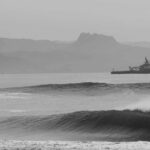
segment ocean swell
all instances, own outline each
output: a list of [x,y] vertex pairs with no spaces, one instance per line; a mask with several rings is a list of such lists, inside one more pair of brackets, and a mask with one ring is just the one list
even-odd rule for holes
[[49,94],[60,93],[66,94],[64,93],[75,93],[87,95],[91,95],[96,94],[94,95],[101,94],[106,94],[114,92],[118,92],[130,90],[136,92],[149,92],[150,90],[150,83],[138,83],[120,84],[114,84],[90,82],[83,82],[79,83],[74,83],[58,84],[54,84],[38,85],[34,86],[20,87],[6,88],[0,89],[0,91],[12,92],[16,92],[33,93],[45,93]]
[[[117,111],[111,110],[113,111],[84,111],[65,114],[46,116],[22,116],[6,118],[0,121],[0,132],[9,131],[16,131],[20,130],[25,133],[27,133],[27,132],[33,135],[38,133],[39,132],[47,135],[52,133],[58,136],[58,140],[59,138],[59,133],[60,133],[67,137],[67,139],[73,139],[73,135],[78,139],[95,140],[121,141],[120,140],[126,141],[130,140],[129,141],[133,140],[134,141],[143,140],[150,141],[150,113],[148,112],[144,112],[136,110],[132,111],[128,110],[121,111]],[[66,135],[71,134],[68,136]]]

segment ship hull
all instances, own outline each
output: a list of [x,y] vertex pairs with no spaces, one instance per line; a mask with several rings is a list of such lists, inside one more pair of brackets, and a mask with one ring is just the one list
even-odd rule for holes
[[148,71],[112,71],[111,74],[150,74],[150,70]]

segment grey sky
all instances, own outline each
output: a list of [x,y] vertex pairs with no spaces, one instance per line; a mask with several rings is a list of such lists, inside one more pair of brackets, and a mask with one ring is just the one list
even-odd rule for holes
[[80,32],[95,32],[114,36],[120,41],[136,41],[143,40],[150,41],[150,0],[0,0],[0,37],[21,38],[47,39],[54,40],[72,40],[76,39]]

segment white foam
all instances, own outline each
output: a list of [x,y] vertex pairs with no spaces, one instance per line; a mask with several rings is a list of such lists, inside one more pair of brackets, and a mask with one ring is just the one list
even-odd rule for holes
[[0,96],[0,100],[3,99],[25,99],[30,98],[31,94],[25,93],[14,93],[4,92],[2,93],[1,91]]
[[25,110],[14,109],[12,110],[8,110],[9,112],[14,113],[25,113],[27,111]]
[[45,150],[51,150],[49,149],[55,150],[59,150],[57,149],[64,150],[75,150],[73,149],[82,150],[149,150],[150,148],[150,142],[141,142],[143,141],[135,142],[82,142],[78,141],[74,142],[68,141],[24,141],[6,140],[1,140],[0,143],[0,149],[12,150],[13,149],[22,149],[27,150],[31,149],[40,150],[38,149]]
[[141,100],[131,104],[126,107],[126,109],[134,110],[137,109],[144,111],[150,111],[150,96],[143,96],[145,97],[141,98]]

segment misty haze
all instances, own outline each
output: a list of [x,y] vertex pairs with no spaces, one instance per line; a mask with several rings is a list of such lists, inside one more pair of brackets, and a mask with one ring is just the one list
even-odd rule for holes
[[42,40],[20,39],[14,39],[0,38],[0,63],[1,73],[78,73],[82,72],[86,73],[95,72],[110,72],[113,67],[117,67],[119,69],[126,69],[130,65],[140,64],[145,56],[150,57],[150,49],[147,45],[128,43],[130,44],[122,43],[118,42],[113,36],[108,36],[99,34],[81,33],[77,40],[71,42],[55,41]]
[[146,0],[0,0],[0,150],[74,150],[72,149],[82,150],[150,150],[150,31],[150,20],[149,16],[150,12],[150,1]]

